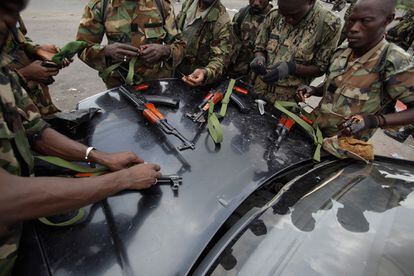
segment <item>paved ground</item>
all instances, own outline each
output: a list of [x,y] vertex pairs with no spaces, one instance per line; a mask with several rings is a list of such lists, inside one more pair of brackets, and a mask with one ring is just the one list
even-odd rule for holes
[[[27,25],[29,32],[29,36],[35,41],[39,43],[52,43],[61,46],[70,41],[75,39],[77,29],[84,7],[89,0],[32,0],[27,10],[23,13],[23,17]],[[105,87],[95,71],[91,69],[80,61],[76,59],[70,67],[63,70],[56,78],[56,83],[52,85],[51,91],[54,102],[63,109],[68,110],[75,108],[77,102],[86,97],[105,90]],[[379,132],[373,139],[377,153],[414,160],[414,140],[407,141],[407,145],[402,144],[395,142]],[[233,0],[221,0],[227,8],[232,17],[237,11],[237,10],[249,2],[245,0],[241,1]],[[181,4],[175,3],[175,11],[179,11]],[[343,16],[344,10],[339,15]],[[332,7],[329,5],[324,3],[325,6]]]

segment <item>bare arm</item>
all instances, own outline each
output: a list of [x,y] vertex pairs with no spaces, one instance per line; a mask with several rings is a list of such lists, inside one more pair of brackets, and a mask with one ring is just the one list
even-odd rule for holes
[[296,69],[294,74],[297,76],[302,77],[306,77],[313,78],[321,76],[324,74],[317,66],[313,65],[306,65],[296,64]]
[[[88,147],[73,140],[72,140],[56,131],[50,128],[46,128],[42,133],[41,137],[32,145],[33,149],[40,153],[45,155],[56,156],[66,160],[77,161],[85,161],[85,156],[87,148]],[[143,160],[131,152],[127,152],[111,154],[105,153],[95,150],[94,150],[89,154],[90,161],[106,166],[113,171],[119,170],[127,167],[132,164],[136,164],[143,163]]]
[[20,221],[67,212],[98,201],[126,189],[144,189],[149,187],[155,183],[156,178],[162,175],[159,173],[160,167],[154,164],[141,164],[130,168],[98,177],[82,178],[44,177],[21,177],[10,174],[0,167],[0,177],[1,181],[0,188],[0,224],[5,225],[12,224]]
[[410,104],[412,105],[409,105],[407,110],[399,112],[384,115],[384,117],[386,121],[386,125],[389,126],[395,126],[413,124],[414,122],[414,104]]

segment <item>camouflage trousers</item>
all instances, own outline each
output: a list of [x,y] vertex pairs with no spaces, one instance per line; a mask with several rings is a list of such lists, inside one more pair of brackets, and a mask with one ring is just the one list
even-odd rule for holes
[[259,78],[257,78],[254,86],[255,90],[259,97],[260,97],[265,100],[269,103],[273,104],[276,100],[281,101],[295,101],[295,96],[297,88],[296,86],[292,87],[284,86],[273,85],[269,85],[265,83]]

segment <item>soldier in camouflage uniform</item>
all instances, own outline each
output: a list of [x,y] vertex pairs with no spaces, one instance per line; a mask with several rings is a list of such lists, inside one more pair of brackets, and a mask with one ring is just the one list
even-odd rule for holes
[[[138,57],[135,67],[135,74],[145,81],[171,76],[173,70],[181,61],[184,53],[185,45],[178,30],[172,5],[169,0],[151,0],[139,1],[117,0],[91,0],[87,6],[81,20],[76,39],[87,42],[91,45],[79,54],[79,58],[91,67],[99,71],[101,76],[108,87],[114,87],[124,83],[123,78],[119,74],[125,75],[129,68],[128,63],[133,57]],[[120,70],[108,72],[108,67],[119,62],[123,62]],[[104,46],[100,44],[105,34],[108,40],[108,45]]]
[[[405,50],[408,51],[412,45],[414,40],[414,10],[409,10],[403,17],[399,19],[399,23],[395,26],[393,28],[389,29],[387,33],[386,38],[389,42],[392,42],[399,46]],[[410,126],[405,126],[403,130],[398,131],[390,130],[385,130],[384,133],[390,137],[402,143],[412,134],[414,138],[414,125],[408,125]]]
[[187,47],[184,59],[179,67],[180,73],[184,74],[183,81],[192,86],[196,86],[215,82],[221,78],[229,61],[230,43],[230,18],[225,8],[219,0],[187,0],[182,4],[182,9],[178,17],[178,24],[180,29],[187,44]]
[[[361,0],[355,5],[350,18],[353,23],[348,26],[348,34],[349,46],[343,45],[337,49],[333,56],[325,83],[319,87],[298,91],[298,95],[302,100],[312,95],[324,95],[317,111],[317,123],[325,138],[339,134],[339,126],[349,119],[363,127],[347,129],[340,134],[354,136],[359,139],[366,141],[370,138],[377,127],[391,126],[408,124],[414,122],[414,66],[412,57],[400,48],[384,39],[385,26],[392,21],[395,7],[392,0],[379,2],[383,0]],[[408,106],[407,111],[382,115],[387,112],[386,108],[394,105],[396,100],[400,100]]]
[[250,74],[250,63],[254,58],[254,51],[256,38],[267,13],[272,9],[272,6],[268,0],[249,0],[249,5],[239,10],[233,18],[232,23],[231,44],[232,46],[230,64],[228,67],[228,75],[234,78]]
[[19,18],[19,27],[12,28],[6,46],[6,51],[12,60],[9,66],[18,73],[21,85],[24,86],[29,95],[38,108],[42,116],[49,115],[60,111],[53,103],[49,91],[48,84],[59,71],[57,68],[47,68],[42,66],[42,60],[46,59],[50,60],[53,55],[59,50],[55,45],[38,45],[32,42],[29,38],[25,37],[27,31],[21,18]]
[[402,48],[407,51],[413,43],[414,39],[414,10],[410,10],[400,19],[399,23],[388,31],[386,37],[387,40],[396,44]]
[[[11,61],[4,50],[10,29],[16,24],[19,12],[23,9],[27,1],[23,0],[2,0],[0,4],[0,180],[0,275],[11,275],[14,263],[16,259],[22,221],[28,220],[69,211],[98,201],[125,189],[141,189],[150,187],[156,183],[156,178],[160,177],[159,166],[154,164],[143,164],[143,160],[131,152],[108,154],[91,149],[68,138],[49,128],[41,118],[36,106],[19,83],[17,73],[8,67]],[[32,148],[41,154],[63,157],[68,160],[81,161],[86,158],[92,162],[96,162],[109,168],[113,172],[106,175],[87,179],[40,177],[29,177],[32,173],[34,159]]]
[[257,78],[255,88],[267,101],[272,103],[276,100],[293,100],[296,90],[299,86],[309,84],[313,78],[323,75],[327,69],[331,55],[337,46],[341,25],[340,20],[330,11],[323,8],[319,2],[304,0],[283,1],[278,0],[278,9],[273,9],[266,18],[256,40],[255,57],[251,64],[251,69],[256,73],[263,76]]

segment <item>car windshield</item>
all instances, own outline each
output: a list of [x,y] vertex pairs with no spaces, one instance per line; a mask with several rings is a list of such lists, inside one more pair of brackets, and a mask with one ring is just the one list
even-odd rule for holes
[[412,259],[414,252],[414,192],[414,177],[412,165],[398,165],[384,162],[365,165],[354,163],[336,170],[316,171],[298,179],[294,185],[301,185],[308,181],[315,181],[319,183],[308,191],[304,191],[299,197],[293,186],[278,199],[273,206],[252,221],[224,251],[210,271],[214,275],[414,275],[414,263]]

